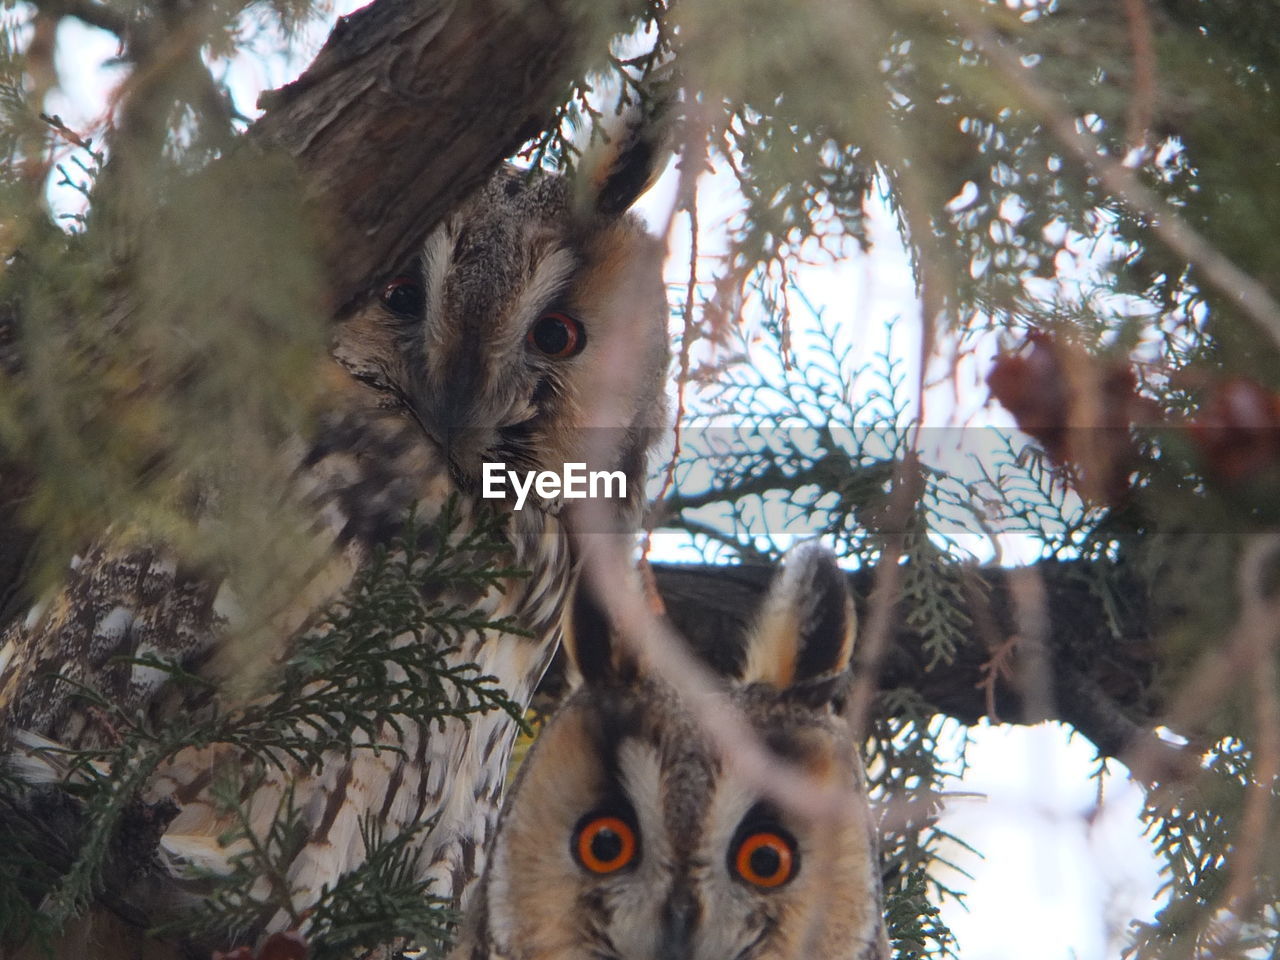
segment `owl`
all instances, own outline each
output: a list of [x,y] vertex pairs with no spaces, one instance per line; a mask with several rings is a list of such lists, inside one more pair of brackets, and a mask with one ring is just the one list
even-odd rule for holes
[[[559,643],[562,608],[576,568],[570,529],[633,530],[643,498],[647,448],[666,417],[664,387],[669,353],[661,245],[627,209],[656,173],[661,155],[637,128],[574,177],[505,167],[426,239],[417,257],[337,329],[315,432],[280,448],[291,472],[289,503],[303,508],[321,560],[254,635],[253,650],[233,649],[229,637],[244,634],[243,611],[227,578],[187,566],[167,548],[113,532],[76,557],[62,590],[0,633],[0,737],[12,769],[30,784],[62,778],[56,748],[111,744],[119,731],[71,692],[77,684],[93,688],[126,714],[139,710],[160,728],[179,711],[202,708],[174,694],[172,674],[153,665],[161,657],[213,682],[216,697],[227,697],[227,677],[245,677],[244,663],[268,679],[302,633],[318,629],[323,611],[404,532],[411,513],[424,530],[449,509],[451,544],[495,523],[507,576],[466,589],[421,583],[421,593],[480,624],[509,619],[517,633],[464,625],[446,637],[404,633],[394,643],[446,645],[449,664],[477,664],[519,707],[526,704]],[[362,823],[374,819],[387,836],[414,829],[417,876],[434,896],[461,905],[482,867],[504,788],[507,760],[519,727],[505,711],[435,724],[403,722],[360,733],[355,747],[386,743],[394,749],[336,751],[316,770],[270,769],[240,796],[254,835],[263,836],[287,797],[306,831],[282,878],[295,910],[266,917],[240,941],[293,925],[320,893],[365,858]],[[142,799],[171,811],[158,849],[176,883],[140,892],[116,889],[116,900],[153,917],[188,896],[181,880],[195,868],[224,870],[231,854],[220,838],[234,824],[212,793],[213,773],[239,761],[232,746],[187,748],[164,761],[142,784]],[[563,474],[569,464],[617,478],[595,510],[583,512],[569,485],[532,484],[536,472]],[[97,955],[91,929],[63,955]]]
[[825,549],[810,544],[791,552],[765,600],[738,675],[725,677],[723,695],[780,763],[772,777],[787,777],[791,789],[834,798],[821,814],[795,809],[713,747],[705,726],[666,680],[621,644],[608,612],[583,581],[574,598],[565,646],[585,679],[536,740],[509,795],[476,901],[452,960],[726,960],[886,960],[889,954],[884,927],[877,840],[857,746],[840,708],[847,681],[855,615],[841,574]]

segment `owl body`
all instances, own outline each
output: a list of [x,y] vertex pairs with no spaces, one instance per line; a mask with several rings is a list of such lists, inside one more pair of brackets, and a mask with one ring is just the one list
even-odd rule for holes
[[664,679],[617,652],[605,614],[580,587],[567,644],[586,680],[536,740],[510,793],[472,916],[452,960],[882,960],[887,958],[876,835],[854,737],[838,707],[850,650],[852,611],[841,575],[825,552],[808,548],[793,553],[766,602],[741,676],[730,678],[723,695],[781,764],[773,776],[792,778],[790,786],[835,798],[828,810],[816,817],[790,808],[716,749],[701,722]]
[[[559,641],[561,611],[575,568],[570,537],[576,505],[532,494],[524,507],[482,496],[482,464],[495,461],[515,470],[559,470],[570,460],[625,471],[628,497],[604,504],[590,522],[630,530],[641,502],[649,436],[665,423],[664,384],[668,353],[660,245],[624,210],[648,181],[632,178],[634,190],[604,194],[555,175],[504,169],[433,233],[412,265],[337,330],[316,429],[308,441],[285,444],[280,455],[290,463],[289,504],[310,519],[303,534],[312,562],[261,622],[245,623],[231,582],[222,572],[187,568],[165,547],[110,534],[76,561],[61,592],[0,633],[0,735],[13,767],[33,783],[67,773],[46,747],[110,745],[120,737],[109,717],[72,694],[76,684],[93,688],[126,715],[139,711],[159,728],[183,712],[261,701],[300,635],[325,629],[325,614],[380,551],[390,550],[412,516],[424,531],[450,511],[449,542],[464,543],[480,527],[497,532],[500,555],[486,562],[519,573],[473,587],[425,580],[418,587],[424,600],[465,613],[471,625],[426,637],[406,631],[393,645],[436,644],[452,665],[474,663],[518,705],[527,704]],[[288,895],[299,912],[365,858],[360,822],[372,818],[388,836],[414,828],[418,874],[433,895],[461,904],[483,863],[518,725],[498,710],[424,725],[411,718],[357,735],[352,750],[333,751],[315,771],[289,764],[251,780],[240,798],[254,832],[263,837],[288,794],[307,832],[287,868]],[[159,884],[161,899],[185,900],[181,879],[193,866],[220,871],[234,852],[219,839],[233,822],[210,789],[217,772],[246,761],[230,743],[183,749],[167,759],[142,787],[144,801],[175,800],[178,809],[159,846],[176,884]],[[213,693],[177,690],[170,673],[138,658],[168,659],[211,682]],[[283,911],[263,921],[260,931],[293,925]],[[622,142],[605,167],[632,164]],[[481,626],[508,618],[517,633]],[[369,740],[397,749],[369,750]],[[418,542],[428,553],[442,544]]]

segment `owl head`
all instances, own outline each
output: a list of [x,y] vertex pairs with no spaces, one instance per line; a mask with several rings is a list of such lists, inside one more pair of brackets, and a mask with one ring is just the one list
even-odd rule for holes
[[[660,171],[666,157],[645,129],[633,126],[587,160],[573,177],[506,166],[429,236],[417,257],[339,331],[335,356],[353,375],[400,407],[442,451],[457,485],[476,493],[494,476],[514,501],[516,492],[507,472],[553,471],[561,475],[566,464],[583,464],[583,471],[622,471],[626,476],[626,501],[634,507],[643,500],[644,454],[652,430],[666,422],[665,377],[669,354],[661,245],[627,209]],[[537,489],[528,490],[532,503],[546,500]]]
[[768,595],[750,639],[742,675],[724,678],[726,697],[793,778],[839,798],[826,815],[812,819],[789,809],[723,757],[669,685],[618,644],[608,616],[584,584],[576,596],[566,642],[585,680],[535,742],[508,799],[460,958],[544,957],[559,960],[831,960],[886,957],[876,841],[855,743],[838,707],[847,677],[855,617],[842,575],[824,549],[808,547],[793,552]]

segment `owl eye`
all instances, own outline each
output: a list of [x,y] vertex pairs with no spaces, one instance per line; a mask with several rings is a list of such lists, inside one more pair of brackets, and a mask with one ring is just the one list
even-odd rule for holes
[[590,872],[602,875],[614,873],[634,862],[637,850],[636,833],[626,821],[616,816],[602,815],[590,815],[580,823],[575,832],[574,852],[579,863]]
[[389,282],[382,292],[381,301],[391,312],[404,317],[419,317],[424,305],[424,291],[421,283],[413,277],[401,275]]
[[582,350],[586,342],[586,335],[581,323],[573,317],[561,312],[551,312],[540,317],[529,330],[527,336],[527,343],[532,347],[551,359],[563,359],[574,356]]
[[781,886],[794,876],[797,865],[794,842],[788,835],[770,830],[761,830],[747,834],[741,838],[731,859],[734,872],[743,880],[754,886],[767,889]]

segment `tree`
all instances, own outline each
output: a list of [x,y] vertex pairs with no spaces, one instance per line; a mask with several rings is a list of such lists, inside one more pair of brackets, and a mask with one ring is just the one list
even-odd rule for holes
[[[703,648],[746,620],[785,507],[841,548],[863,607],[862,681],[852,705],[865,718],[885,813],[890,910],[900,956],[956,953],[932,905],[952,892],[930,870],[942,839],[933,827],[941,772],[936,717],[1067,720],[1148,787],[1151,837],[1167,864],[1168,902],[1157,923],[1134,929],[1134,956],[1270,956],[1280,933],[1280,846],[1275,790],[1280,754],[1272,580],[1280,403],[1276,164],[1279,14],[1270,6],[1166,0],[768,4],[721,0],[598,6],[571,2],[376,3],[343,23],[303,78],[264,100],[265,115],[247,126],[209,67],[246,42],[246,25],[259,16],[285,36],[314,11],[306,4],[201,6],[48,1],[25,8],[5,33],[3,175],[6,270],[0,331],[3,541],[0,545],[0,615],[18,617],[82,540],[111,523],[162,534],[211,563],[227,563],[258,522],[275,437],[306,428],[306,370],[323,354],[325,320],[396,272],[431,225],[502,159],[523,146],[532,162],[573,164],[572,128],[593,123],[659,63],[672,60],[683,92],[678,208],[696,231],[704,166],[729,170],[741,205],[718,260],[695,259],[678,301],[684,442],[654,523],[686,532],[710,562],[656,569],[672,620]],[[806,315],[797,264],[847,254],[868,242],[869,206],[883,195],[912,254],[920,301],[918,374],[850,350],[847,335]],[[69,16],[118,34],[127,71],[102,148],[40,112],[56,78],[57,23]],[[999,351],[986,383],[1032,440],[1007,431],[983,457],[978,477],[930,457],[918,414],[932,379],[957,381],[966,359]],[[1035,534],[1043,557],[1017,572],[981,566],[949,537],[959,523]],[[196,536],[180,499],[191,474],[227,477],[226,536],[212,544]],[[43,203],[50,170],[85,190],[88,212],[60,227]],[[246,263],[271,263],[262,288],[244,283]],[[749,439],[723,450],[726,421]]]

